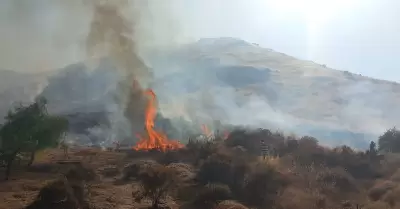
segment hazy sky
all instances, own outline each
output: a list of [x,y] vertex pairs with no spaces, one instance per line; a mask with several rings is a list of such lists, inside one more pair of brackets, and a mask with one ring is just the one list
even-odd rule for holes
[[[151,27],[147,26],[148,33],[155,33],[151,36],[166,42],[171,40],[180,41],[195,40],[202,37],[215,37],[226,36],[235,37],[303,59],[307,59],[336,68],[378,78],[400,81],[400,72],[398,68],[400,57],[400,1],[396,0],[253,0],[249,1],[241,0],[168,0],[166,4],[156,0],[149,4],[149,11],[144,21],[151,22]],[[77,0],[0,0],[0,68],[28,71],[61,66],[82,58],[85,38],[90,15]]]

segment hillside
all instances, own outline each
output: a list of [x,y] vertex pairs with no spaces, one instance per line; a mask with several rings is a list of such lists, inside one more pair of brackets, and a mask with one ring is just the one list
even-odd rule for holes
[[[396,108],[400,100],[400,84],[379,80],[332,69],[310,61],[299,60],[293,57],[243,41],[231,38],[220,38],[218,39],[202,39],[197,42],[167,51],[150,52],[144,55],[145,60],[154,72],[155,76],[153,86],[158,96],[162,113],[169,117],[183,116],[192,121],[217,119],[226,123],[254,126],[264,126],[302,135],[306,134],[316,136],[324,143],[335,145],[344,143],[358,147],[365,147],[369,140],[374,140],[388,128],[399,124],[397,119],[400,115]],[[80,112],[104,112],[109,110],[116,81],[113,71],[114,67],[107,62],[103,62],[95,71],[89,71],[84,64],[74,64],[60,70],[48,80],[49,85],[41,93],[49,99],[52,111],[65,114]],[[3,76],[14,73],[7,71],[0,71],[0,102],[0,112],[5,113],[12,101],[23,101],[38,92],[38,88],[31,87],[43,82],[43,76],[30,76],[22,75],[14,76],[12,80]],[[3,84],[4,79],[9,84]]]
[[218,103],[221,111],[225,111],[231,122],[261,123],[267,121],[284,130],[291,130],[296,133],[316,135],[320,139],[329,139],[331,144],[345,143],[360,146],[364,146],[362,139],[373,140],[386,129],[398,124],[397,120],[399,113],[396,109],[400,94],[400,84],[379,80],[332,69],[310,61],[299,60],[293,57],[238,40],[227,38],[220,39],[204,39],[176,50],[168,59],[173,66],[165,62],[159,68],[171,68],[178,65],[182,70],[163,77],[169,82],[162,82],[163,89],[174,90],[176,94],[183,89],[179,86],[186,86],[184,93],[194,93],[204,90],[203,86],[207,86],[208,93],[214,95],[214,102]]

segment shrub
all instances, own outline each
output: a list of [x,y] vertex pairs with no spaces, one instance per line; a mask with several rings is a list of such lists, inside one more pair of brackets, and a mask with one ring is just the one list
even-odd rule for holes
[[223,156],[216,154],[207,159],[201,166],[197,174],[197,179],[201,184],[216,183],[229,184],[231,180],[229,175],[231,172],[231,161],[230,157],[226,156]]
[[[234,194],[235,198],[239,199],[245,195],[244,186],[247,178],[251,169],[248,162],[243,162],[238,161],[240,162],[236,162],[232,165],[231,172],[229,175],[229,177],[231,180],[229,184],[229,186]],[[228,179],[228,175],[227,173],[227,177]]]
[[230,133],[229,137],[225,140],[225,144],[229,147],[235,147],[240,146],[247,150],[249,152],[256,155],[259,155],[261,151],[260,148],[260,140],[264,140],[266,144],[270,145],[272,147],[278,147],[281,142],[283,145],[283,140],[277,135],[275,135],[270,131],[266,129],[250,130],[240,129],[236,129]]
[[381,166],[380,170],[385,176],[389,176],[394,175],[400,166],[400,154],[396,153],[386,153],[383,160],[380,162]]
[[169,168],[175,169],[180,180],[184,182],[187,182],[194,179],[195,175],[193,167],[191,165],[182,163],[172,163],[167,166]]
[[214,153],[216,153],[218,148],[218,145],[213,141],[198,140],[194,140],[190,139],[186,147],[187,147],[189,153],[194,157],[194,161],[193,163],[194,165],[198,165],[204,160],[205,160]]
[[212,208],[222,201],[231,199],[232,195],[230,190],[228,186],[227,185],[217,184],[208,184],[200,191],[193,201],[192,206],[196,208]]
[[358,190],[355,179],[348,173],[342,168],[338,167],[330,169],[328,169],[319,173],[318,172],[317,180],[321,183],[327,184],[331,184],[342,192],[354,192],[358,191]]
[[87,200],[87,192],[85,188],[85,184],[81,183],[71,182],[66,179],[61,179],[50,183],[41,189],[36,199],[33,203],[26,207],[26,209],[39,209],[48,208],[77,209],[75,208],[89,209],[90,206]]
[[369,209],[389,209],[393,207],[390,207],[390,205],[384,202],[378,201],[376,202],[371,202],[364,207],[362,208]]
[[394,182],[390,181],[379,181],[369,190],[368,195],[370,199],[374,201],[378,201],[384,195],[389,191],[395,188],[396,186],[396,184]]
[[164,166],[159,164],[155,164],[147,167],[140,172],[137,178],[139,182],[140,187],[139,191],[133,193],[133,197],[134,197],[136,201],[140,202],[144,198],[149,198],[152,202],[152,208],[159,208],[162,202],[161,201],[166,198],[166,197],[178,184],[178,177],[177,172],[175,169]]
[[277,202],[280,207],[286,209],[304,209],[321,208],[325,208],[326,206],[326,200],[324,196],[318,195],[318,193],[312,192],[308,192],[303,189],[293,188],[295,187],[290,187],[286,189],[285,189],[281,195],[277,198]]
[[129,164],[124,167],[122,172],[123,174],[122,179],[123,181],[127,181],[132,179],[136,179],[138,177],[141,170],[153,165],[158,164],[154,161],[150,160],[142,160],[132,163]]
[[400,182],[400,169],[397,169],[395,173],[391,175],[393,176],[390,177],[390,180],[396,182]]
[[287,183],[285,178],[271,166],[267,164],[260,164],[255,167],[253,172],[249,176],[244,186],[244,201],[250,206],[258,207],[263,208],[271,207],[278,193]]
[[214,208],[217,209],[248,209],[247,207],[235,201],[230,200],[226,200],[221,202]]
[[392,207],[393,207],[399,202],[400,202],[399,198],[400,192],[400,187],[397,186],[397,187],[387,192],[386,193],[383,197],[382,199]]

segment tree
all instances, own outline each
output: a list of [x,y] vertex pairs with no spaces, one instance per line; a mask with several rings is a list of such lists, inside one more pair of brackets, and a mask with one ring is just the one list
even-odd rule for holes
[[26,106],[21,105],[12,110],[11,109],[5,119],[5,123],[0,130],[0,135],[2,154],[1,158],[6,167],[6,179],[8,179],[13,162],[20,153],[25,152],[31,153],[30,156],[29,165],[33,162],[36,151],[44,148],[56,146],[60,137],[65,133],[68,127],[68,121],[61,117],[49,115],[46,107],[47,101],[43,98],[38,98],[34,103]]
[[37,129],[32,134],[32,139],[34,147],[32,147],[31,156],[29,164],[30,166],[33,162],[36,151],[50,147],[54,147],[58,145],[60,140],[64,135],[68,128],[68,122],[65,118],[57,116],[52,116],[48,115],[37,123]]
[[380,151],[389,152],[393,152],[397,153],[400,152],[400,131],[396,128],[395,127],[388,130],[382,135],[379,137],[378,141],[379,149]]

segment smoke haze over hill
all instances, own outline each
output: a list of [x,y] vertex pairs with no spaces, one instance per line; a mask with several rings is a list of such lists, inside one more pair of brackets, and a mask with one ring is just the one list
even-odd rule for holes
[[[335,139],[331,144],[339,144],[346,140],[353,140],[353,144],[363,147],[386,129],[398,124],[397,119],[400,113],[396,112],[400,90],[398,84],[369,78],[347,72],[337,71],[323,65],[298,59],[252,43],[262,39],[249,36],[257,30],[256,26],[270,28],[269,32],[286,34],[286,30],[280,31],[279,27],[261,23],[245,24],[255,20],[246,11],[256,7],[257,3],[242,4],[235,2],[229,5],[217,1],[213,4],[199,3],[188,4],[177,0],[168,3],[156,1],[110,1],[105,5],[100,1],[60,1],[40,0],[34,2],[5,0],[0,9],[0,25],[8,30],[2,30],[0,53],[1,68],[15,71],[34,73],[36,77],[8,71],[0,71],[1,112],[6,112],[14,101],[30,102],[38,93],[48,97],[50,102],[50,109],[56,113],[69,114],[99,112],[106,115],[110,123],[106,134],[109,139],[128,138],[136,131],[142,129],[144,100],[139,92],[146,87],[154,88],[159,99],[159,110],[167,118],[183,118],[196,127],[203,123],[212,124],[217,120],[228,124],[270,127],[300,134],[311,134],[331,141]],[[295,49],[299,40],[284,39],[275,40],[276,34],[268,37],[278,43],[287,40],[294,48],[289,50],[282,45],[264,42],[298,55]],[[196,6],[209,9],[212,15],[186,14]],[[199,38],[213,35],[242,36],[250,42],[235,38],[205,38],[195,41]],[[225,8],[215,20],[216,8]],[[239,25],[247,26],[239,32],[232,29]],[[182,124],[172,122],[177,128],[184,129]],[[238,17],[232,17],[232,11],[239,11]],[[49,69],[49,73],[36,74]],[[6,81],[14,85],[3,85]],[[254,14],[260,14],[260,7]],[[94,118],[104,118],[95,114]],[[298,57],[311,58],[303,55]]]

